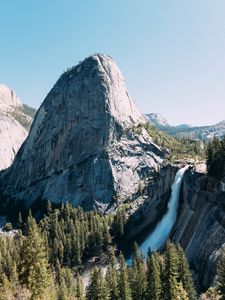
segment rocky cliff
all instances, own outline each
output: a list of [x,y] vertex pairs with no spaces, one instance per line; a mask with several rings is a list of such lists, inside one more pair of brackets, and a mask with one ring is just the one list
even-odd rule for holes
[[10,166],[14,159],[15,155],[23,142],[27,137],[29,124],[31,123],[33,118],[24,111],[24,107],[22,103],[13,90],[9,89],[6,85],[0,84],[0,170],[4,169]]
[[145,238],[149,233],[155,226],[165,213],[167,209],[167,205],[171,194],[171,187],[174,181],[178,166],[172,165],[166,165],[159,170],[159,172],[155,173],[153,177],[146,177],[144,185],[140,195],[130,203],[130,206],[128,214],[129,219],[126,225],[127,240],[131,241],[135,240],[139,243],[145,240]]
[[225,245],[225,193],[224,184],[203,174],[194,172],[193,170],[188,170],[184,176],[182,196],[179,216],[173,234],[173,240],[180,243],[185,250],[192,269],[196,272],[196,280],[199,285],[199,289],[206,288],[211,285],[215,276],[217,263],[223,245]]
[[105,211],[120,202],[133,197],[138,191],[139,186],[146,176],[150,176],[160,168],[164,154],[160,147],[154,144],[150,137],[144,129],[137,133],[134,128],[140,122],[145,122],[145,118],[138,111],[134,103],[129,96],[121,73],[117,66],[109,56],[95,54],[78,65],[70,69],[61,76],[44,101],[37,113],[28,137],[18,153],[12,166],[1,175],[0,182],[0,188],[5,197],[20,200],[24,200],[27,205],[42,199],[57,202],[69,201],[76,206],[81,205],[86,209],[96,208]]

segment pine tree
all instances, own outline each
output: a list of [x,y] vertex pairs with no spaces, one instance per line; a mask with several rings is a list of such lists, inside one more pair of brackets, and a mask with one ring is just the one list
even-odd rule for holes
[[120,299],[123,300],[130,300],[132,299],[130,286],[129,283],[128,272],[124,257],[121,252],[120,257],[120,261],[119,278],[119,291]]
[[50,216],[52,212],[52,206],[50,201],[48,201],[47,204],[47,215]]
[[188,294],[184,288],[182,283],[180,282],[178,285],[178,290],[176,298],[176,300],[190,300],[189,296],[188,295]]
[[18,225],[18,228],[21,229],[22,229],[23,223],[21,212],[19,212],[18,217],[18,223],[17,221]]
[[140,300],[145,298],[146,286],[147,286],[146,271],[144,265],[144,259],[140,257],[139,256],[138,250],[138,246],[136,242],[134,243],[133,260],[133,267],[131,273],[131,280],[130,284],[132,292],[132,298],[136,300]]
[[32,299],[38,299],[43,298],[50,295],[47,294],[49,285],[51,281],[51,274],[49,270],[48,262],[46,256],[46,250],[44,245],[44,241],[39,231],[38,227],[34,218],[30,215],[27,222],[27,237],[24,239],[20,255],[20,269],[19,278],[22,284],[26,285],[30,291],[32,295]]
[[85,299],[84,294],[84,289],[82,280],[80,275],[78,274],[80,273],[78,273],[76,281],[76,291],[75,295],[77,300],[83,300]]
[[156,253],[152,253],[148,259],[147,266],[148,267],[147,272],[147,299],[150,300],[159,300],[161,299],[162,289],[160,274],[160,267],[158,259],[158,254]]
[[178,257],[179,261],[178,270],[179,274],[179,278],[178,280],[182,283],[183,287],[186,291],[190,300],[196,300],[197,298],[197,297],[193,281],[192,276],[189,269],[189,265],[184,252],[180,245],[178,245],[177,248]]
[[168,300],[177,300],[179,284],[178,283],[178,260],[177,253],[175,245],[168,241],[166,246],[166,250],[164,255],[165,257],[165,266],[164,275],[165,273],[163,288],[163,299]]
[[87,288],[86,297],[87,300],[108,300],[109,298],[109,294],[108,290],[106,286],[105,280],[104,280],[101,268],[95,267],[94,268],[91,274],[89,284]]
[[113,262],[109,263],[106,275],[106,281],[109,292],[109,296],[110,300],[118,300],[120,299],[119,294],[119,275],[116,266]]

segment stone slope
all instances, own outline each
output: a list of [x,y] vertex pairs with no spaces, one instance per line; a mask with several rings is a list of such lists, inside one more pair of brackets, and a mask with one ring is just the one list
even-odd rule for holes
[[32,117],[23,112],[23,105],[21,101],[17,96],[15,92],[3,84],[0,84],[0,170],[4,169],[10,166],[14,159],[15,155],[23,142],[26,138],[28,133],[27,129],[22,122],[28,124],[32,121]]
[[139,183],[145,175],[149,175],[159,168],[164,154],[158,146],[154,144],[144,129],[137,135],[133,129],[138,123],[146,122],[145,118],[140,114],[127,92],[121,72],[109,56],[101,55],[93,55],[75,67],[71,68],[61,76],[44,101],[37,113],[28,137],[19,152],[12,167],[3,174],[0,180],[0,184],[5,196],[23,200],[29,205],[35,201],[42,199],[57,202],[68,201],[76,205],[81,205],[87,209],[95,207],[104,211],[108,209],[117,202],[131,198],[137,193]]
[[191,267],[196,273],[196,279],[199,284],[199,289],[208,288],[212,283],[215,277],[218,258],[221,252],[221,248],[225,245],[225,209],[224,205],[225,195],[225,184],[214,179],[210,178],[203,174],[194,172],[190,170],[185,173],[183,184],[182,202],[178,219],[174,229],[173,238],[174,242],[179,242],[184,249],[189,260]]

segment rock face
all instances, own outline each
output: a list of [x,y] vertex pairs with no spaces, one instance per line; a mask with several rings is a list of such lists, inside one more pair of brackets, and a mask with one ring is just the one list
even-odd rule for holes
[[129,219],[126,225],[127,238],[131,241],[135,240],[139,242],[142,242],[148,234],[155,226],[161,219],[167,209],[167,205],[171,194],[171,187],[175,177],[178,167],[174,165],[166,165],[160,169],[158,173],[152,178],[146,178],[143,187],[142,195],[133,200],[131,204],[131,208],[129,212]]
[[4,169],[10,166],[14,159],[15,155],[23,142],[26,138],[28,133],[27,129],[19,122],[22,120],[26,120],[28,123],[32,121],[32,118],[23,112],[23,105],[19,98],[17,97],[15,92],[7,87],[6,85],[0,84],[0,170]]
[[148,119],[150,123],[151,124],[157,127],[158,128],[165,127],[169,127],[170,125],[166,119],[161,115],[157,113],[149,113],[151,114],[146,114],[146,116]]
[[121,72],[110,57],[102,55],[93,55],[75,67],[71,68],[61,76],[44,101],[37,113],[28,137],[18,153],[12,166],[0,177],[0,184],[5,196],[13,197],[18,200],[23,199],[28,206],[34,201],[42,199],[57,202],[69,201],[76,206],[81,205],[87,209],[95,207],[103,211],[107,210],[118,201],[123,201],[137,193],[139,183],[145,174],[150,175],[160,167],[164,154],[158,146],[154,144],[144,129],[138,135],[133,128],[139,123],[146,122],[145,118],[140,114],[127,92]]
[[192,269],[196,272],[196,278],[200,289],[209,287],[215,277],[217,261],[221,251],[221,249],[225,243],[225,207],[224,203],[225,199],[225,193],[224,184],[205,175],[190,170],[185,173],[183,184],[182,202],[178,219],[174,230],[173,239],[175,242],[179,242],[185,250]]

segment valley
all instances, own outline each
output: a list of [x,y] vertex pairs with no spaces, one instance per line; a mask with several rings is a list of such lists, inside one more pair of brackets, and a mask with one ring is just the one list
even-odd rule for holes
[[[62,74],[37,111],[21,104],[14,94],[5,110],[11,116],[9,130],[13,130],[17,137],[6,134],[6,138],[15,144],[22,129],[23,134],[8,162],[0,173],[0,214],[7,219],[4,230],[10,234],[0,234],[0,257],[2,258],[0,288],[1,295],[17,295],[17,300],[24,293],[28,299],[93,299],[93,293],[102,293],[102,299],[123,299],[122,294],[127,294],[126,299],[177,299],[195,299],[214,284],[218,263],[223,256],[225,241],[224,203],[225,163],[224,139],[213,138],[211,143],[205,140],[203,132],[199,139],[196,134],[183,135],[183,131],[190,133],[193,128],[180,125],[179,135],[171,133],[173,129],[167,121],[154,114],[154,121],[164,123],[159,126],[148,121],[139,111],[127,91],[121,71],[111,57],[101,54],[94,54]],[[81,274],[88,272],[89,281],[84,294]],[[157,277],[158,288],[152,288],[154,275]],[[10,225],[17,230],[12,236]],[[126,252],[130,257],[126,265],[125,256]],[[105,285],[107,280],[111,284],[108,290]],[[169,280],[170,276],[173,276],[173,286]],[[6,151],[1,143],[0,151]],[[86,270],[92,265],[92,272]],[[207,140],[212,138],[206,133]],[[216,136],[222,138],[222,132]],[[165,272],[168,276],[162,279]]]

